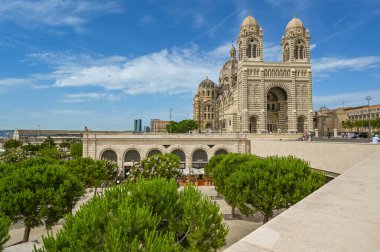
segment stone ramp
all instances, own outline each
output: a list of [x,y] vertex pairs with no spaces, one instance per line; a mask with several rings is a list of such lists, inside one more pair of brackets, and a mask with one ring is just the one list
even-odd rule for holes
[[322,251],[327,252],[354,251],[380,251],[380,145],[376,152],[309,196],[225,250],[229,252],[274,251]]

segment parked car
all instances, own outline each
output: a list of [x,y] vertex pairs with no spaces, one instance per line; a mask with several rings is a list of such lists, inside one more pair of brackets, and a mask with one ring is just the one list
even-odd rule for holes
[[354,132],[353,131],[350,135],[350,138],[353,139],[358,138],[358,133]]

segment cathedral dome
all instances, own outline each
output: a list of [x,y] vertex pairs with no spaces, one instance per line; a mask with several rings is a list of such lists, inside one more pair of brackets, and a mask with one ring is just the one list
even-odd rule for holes
[[235,59],[231,59],[227,61],[226,61],[222,68],[220,72],[220,76],[221,78],[226,75],[235,75],[237,72],[238,65],[238,61]]
[[294,28],[304,28],[304,25],[301,20],[295,17],[287,24],[286,29],[286,30]]
[[254,17],[250,16],[247,16],[243,21],[241,25],[242,27],[245,26],[259,26],[258,22],[257,21]]
[[209,79],[207,78],[200,83],[198,88],[204,87],[202,88],[214,87],[215,85],[215,83]]

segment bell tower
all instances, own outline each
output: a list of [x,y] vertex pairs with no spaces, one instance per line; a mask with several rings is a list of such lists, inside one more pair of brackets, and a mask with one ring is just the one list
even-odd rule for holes
[[295,17],[286,25],[285,34],[282,38],[282,48],[283,62],[290,63],[296,62],[299,63],[301,62],[310,63],[310,35],[309,30],[305,28],[301,20]]
[[241,25],[239,34],[238,39],[238,47],[239,55],[238,60],[241,61],[246,61],[244,60],[263,62],[263,31],[255,18],[249,15],[243,21]]

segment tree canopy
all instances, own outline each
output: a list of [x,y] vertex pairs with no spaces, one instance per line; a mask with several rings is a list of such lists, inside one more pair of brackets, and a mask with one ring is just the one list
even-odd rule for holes
[[180,161],[177,155],[171,154],[157,154],[140,161],[133,166],[130,171],[131,179],[134,180],[140,177],[145,178],[154,178],[159,177],[168,179],[175,178],[179,178],[183,176],[181,169],[179,168],[180,164]]
[[71,157],[75,158],[79,158],[83,156],[83,143],[81,142],[74,142],[70,144],[70,153]]
[[187,187],[179,191],[175,180],[168,180],[161,178],[147,180],[141,179],[135,182],[126,183],[106,191],[104,197],[95,197],[78,211],[75,216],[68,215],[62,228],[55,236],[51,235],[43,238],[44,248],[35,250],[39,252],[47,251],[160,251],[211,251],[221,247],[225,244],[225,240],[228,230],[222,222],[222,218],[217,204],[213,202],[207,197],[202,196],[200,192],[194,187]]
[[166,125],[167,132],[172,133],[188,133],[188,132],[198,128],[198,122],[194,120],[189,120],[189,119],[187,120],[183,120],[178,122],[172,121],[171,120],[167,126]]
[[231,153],[226,155],[212,171],[213,177],[217,192],[224,196],[225,200],[232,208],[232,216],[237,206],[241,212],[248,215],[258,211],[262,213],[264,217],[264,223],[274,216],[272,211],[290,207],[323,185],[325,181],[324,175],[311,169],[308,163],[303,160],[292,156],[284,157],[271,156],[263,159],[253,155]]
[[67,164],[73,174],[83,183],[85,187],[95,187],[95,195],[97,190],[101,185],[102,181],[105,182],[111,182],[115,180],[118,172],[117,164],[104,160],[95,160],[88,158],[79,158],[72,160],[68,161]]
[[9,231],[11,225],[11,221],[9,217],[1,213],[0,214],[0,251],[4,250],[3,249],[3,246],[9,239],[10,238]]
[[17,148],[23,146],[23,142],[19,140],[10,139],[6,141],[5,141],[3,145],[4,149],[7,150],[11,149],[12,148]]
[[[48,159],[41,160],[35,159],[22,162],[18,165],[7,165],[3,164],[0,175],[0,203],[1,201],[0,210],[14,221],[23,220],[25,227],[23,242],[28,241],[31,228],[42,225],[45,225],[47,229],[53,226],[63,215],[71,212],[72,208],[79,198],[84,192],[84,188],[78,179],[70,173],[69,169],[65,166],[57,163],[49,163]],[[40,165],[36,165],[39,161]]]

